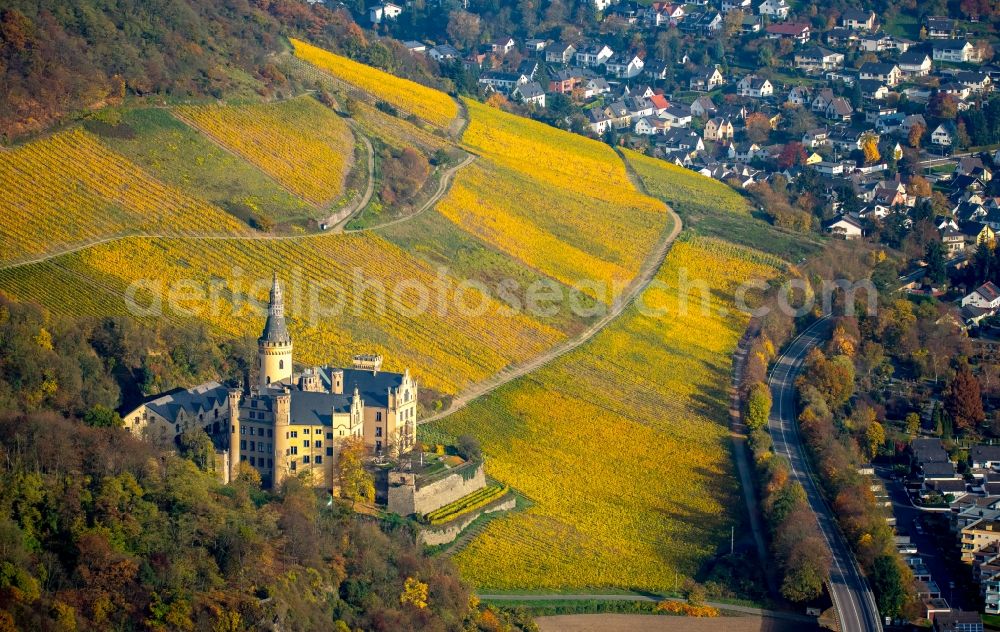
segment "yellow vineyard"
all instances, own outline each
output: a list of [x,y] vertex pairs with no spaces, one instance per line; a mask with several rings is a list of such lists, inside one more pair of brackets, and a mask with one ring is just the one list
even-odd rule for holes
[[114,236],[138,232],[172,234],[203,234],[244,233],[250,231],[245,225],[215,206],[195,199],[157,180],[82,130],[75,129],[24,145],[11,151],[0,152],[0,182],[3,190],[0,196],[0,262],[11,262]]
[[177,109],[178,114],[223,145],[258,167],[291,192],[318,206],[329,204],[343,193],[345,177],[353,161],[354,138],[347,124],[332,111],[308,96],[273,104],[184,106]]
[[427,154],[451,146],[447,141],[401,118],[387,114],[359,100],[355,105],[357,111],[353,117],[370,136],[379,138],[391,146],[401,148],[410,146],[415,147]]
[[330,73],[335,77],[352,84],[375,97],[440,127],[447,127],[458,114],[457,104],[448,95],[406,79],[400,78],[377,69],[329,52],[297,39],[291,38],[296,56]]
[[659,196],[680,207],[691,205],[710,208],[714,210],[745,214],[749,212],[747,201],[726,184],[684,168],[631,150],[623,150],[628,161],[644,181],[651,194]]
[[470,433],[483,440],[490,475],[526,494],[535,504],[524,512],[494,521],[456,557],[464,575],[483,589],[541,588],[554,590],[604,586],[654,590],[670,589],[678,578],[693,575],[728,532],[729,511],[737,504],[728,448],[726,395],[731,355],[748,317],[735,312],[730,297],[738,282],[755,277],[770,277],[774,272],[755,252],[709,238],[677,242],[657,278],[658,285],[645,293],[642,301],[585,346],[434,425],[448,434]]
[[263,302],[272,270],[277,272],[286,285],[286,300],[298,360],[304,363],[327,363],[361,350],[382,353],[393,368],[409,367],[426,387],[449,393],[494,374],[509,364],[533,357],[558,342],[564,334],[507,308],[475,288],[459,287],[460,280],[440,274],[430,266],[372,233],[351,235],[329,235],[292,240],[128,239],[95,247],[36,266],[0,271],[0,287],[17,299],[38,302],[58,313],[103,315],[129,313],[129,301],[173,321],[196,318],[227,337],[257,334],[262,326],[262,314],[253,304],[233,297],[248,296]]
[[471,122],[463,141],[483,158],[460,174],[448,196],[438,204],[438,210],[462,228],[538,270],[568,285],[579,284],[590,296],[609,303],[611,287],[624,285],[631,280],[669,220],[661,203],[637,192],[629,181],[622,160],[607,146],[469,101]]

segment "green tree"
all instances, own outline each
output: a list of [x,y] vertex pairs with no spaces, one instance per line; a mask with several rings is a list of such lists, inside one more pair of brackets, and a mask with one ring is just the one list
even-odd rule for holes
[[899,616],[906,601],[907,595],[906,589],[903,583],[903,575],[896,557],[888,554],[877,557],[874,561],[871,576],[872,586],[880,613],[884,616],[893,617]]
[[747,396],[744,412],[744,422],[751,432],[764,428],[767,426],[772,404],[770,389],[764,383],[758,382],[751,387]]
[[927,264],[927,275],[934,284],[939,284],[944,283],[947,279],[947,270],[945,260],[945,253],[943,245],[940,241],[934,240],[927,245],[925,257]]
[[200,428],[185,431],[179,438],[179,451],[182,456],[193,461],[201,471],[214,471],[215,465],[215,448],[210,437]]
[[83,420],[86,425],[93,427],[123,427],[123,421],[118,413],[109,407],[98,404],[89,409],[84,415]]

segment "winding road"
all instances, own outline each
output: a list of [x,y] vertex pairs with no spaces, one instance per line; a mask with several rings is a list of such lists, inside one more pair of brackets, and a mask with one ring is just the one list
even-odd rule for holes
[[833,324],[829,316],[825,316],[808,327],[791,342],[774,364],[769,379],[773,403],[769,424],[775,452],[788,460],[793,478],[804,487],[809,505],[815,515],[822,534],[832,554],[829,589],[843,632],[881,632],[882,628],[874,596],[837,524],[832,511],[820,491],[810,462],[800,437],[796,415],[795,383],[807,354],[828,336]]

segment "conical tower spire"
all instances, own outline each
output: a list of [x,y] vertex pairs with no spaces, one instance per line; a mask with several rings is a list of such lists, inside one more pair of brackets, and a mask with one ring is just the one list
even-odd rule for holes
[[282,290],[275,271],[269,297],[268,315],[262,335],[258,341],[262,343],[267,342],[271,343],[290,344],[291,340],[284,317],[284,303]]

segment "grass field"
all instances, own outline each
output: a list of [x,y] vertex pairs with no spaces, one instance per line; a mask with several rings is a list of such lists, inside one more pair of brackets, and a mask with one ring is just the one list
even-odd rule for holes
[[818,251],[822,243],[815,237],[775,227],[766,221],[752,217],[749,201],[727,185],[687,169],[625,149],[624,154],[650,194],[664,200],[683,218],[686,228],[696,234],[718,238],[770,253],[794,263]]
[[[694,238],[676,243],[657,279],[666,285],[644,295],[653,312],[633,308],[584,346],[429,427],[429,432],[450,435],[472,433],[483,441],[490,475],[523,493],[536,504],[527,511],[494,521],[456,557],[464,575],[482,589],[537,588],[559,590],[611,586],[663,591],[674,585],[676,573],[691,577],[727,535],[731,508],[737,507],[726,426],[730,357],[747,319],[733,311],[728,297],[738,282],[753,277],[772,277],[771,256],[714,239]],[[705,283],[710,314],[701,313],[700,293],[691,295],[689,309],[683,309],[688,293],[678,289],[684,274],[693,284]]]
[[102,142],[163,181],[180,188],[191,195],[207,200],[244,219],[252,215],[266,215],[276,222],[308,219],[316,214],[316,209],[306,201],[290,193],[275,182],[273,178],[243,158],[221,147],[193,128],[181,122],[163,108],[145,108],[125,111],[117,128],[100,136]]
[[161,182],[105,146],[93,135],[77,127],[0,153],[0,180],[3,184],[0,205],[0,262],[9,262],[57,251],[108,237],[139,232],[178,234],[235,234],[251,232],[248,226],[212,204],[192,198],[179,189]]
[[345,178],[352,163],[354,139],[347,124],[331,110],[307,96],[277,103],[263,104],[185,106],[176,109],[178,114],[223,145],[257,166],[289,191],[317,206],[324,207],[336,200],[343,192]]
[[458,107],[454,100],[444,93],[409,80],[400,78],[372,67],[329,52],[294,38],[291,41],[296,56],[311,63],[334,76],[355,86],[381,100],[387,102],[400,109],[413,114],[439,127],[446,128],[458,114]]

